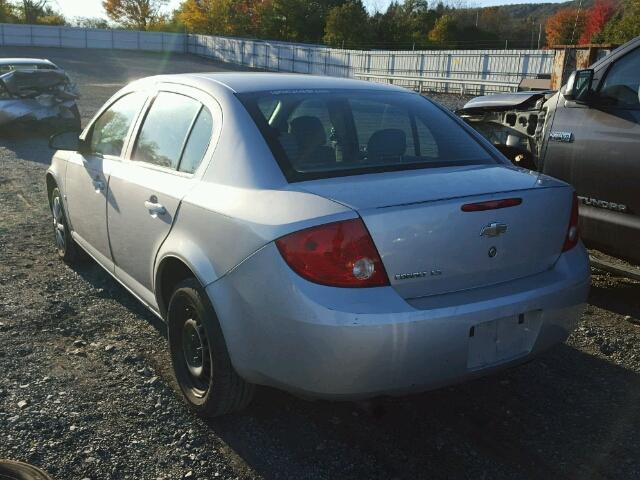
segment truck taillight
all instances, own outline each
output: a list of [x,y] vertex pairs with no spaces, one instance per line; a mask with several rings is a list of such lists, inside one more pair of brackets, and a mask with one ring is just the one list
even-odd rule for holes
[[372,287],[389,285],[388,278],[380,257],[367,229],[361,219],[353,219],[318,226],[292,233],[276,240],[276,245],[287,264],[298,274],[304,278],[313,282],[334,287]]
[[562,251],[565,252],[573,248],[578,244],[579,240],[579,229],[578,225],[579,211],[577,194],[574,191],[570,220]]

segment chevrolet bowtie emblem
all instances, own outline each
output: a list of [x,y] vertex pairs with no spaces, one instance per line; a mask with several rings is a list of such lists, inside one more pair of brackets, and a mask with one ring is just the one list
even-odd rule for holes
[[507,232],[507,224],[497,223],[494,222],[489,224],[482,228],[480,235],[490,237],[495,237],[502,234]]

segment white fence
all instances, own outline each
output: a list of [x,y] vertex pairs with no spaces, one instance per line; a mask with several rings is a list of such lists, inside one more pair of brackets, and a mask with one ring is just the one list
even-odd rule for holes
[[[465,80],[482,80],[498,82],[516,83],[525,78],[534,78],[542,74],[550,74],[554,55],[553,51],[537,50],[439,50],[417,51],[368,51],[335,49],[322,46],[199,35],[117,30],[108,30],[9,24],[0,24],[0,46],[13,45],[51,47],[120,49],[190,53],[225,62],[272,71],[292,72],[333,76],[352,77],[361,73],[432,78],[460,79],[461,84],[423,81],[423,88],[438,91],[460,91]],[[477,85],[466,89],[470,93],[507,90],[500,86]],[[402,85],[402,80],[394,83]]]
[[[517,83],[524,78],[534,78],[542,74],[550,74],[554,55],[554,51],[538,50],[439,50],[417,51],[369,51],[334,49],[321,46],[197,35],[188,35],[188,52],[226,62],[273,71],[280,71],[335,76],[352,77],[359,73],[406,76],[438,77],[460,79],[460,84],[451,83],[447,84],[424,81],[424,89],[460,91],[463,80],[483,80],[501,82]],[[506,86],[471,86],[467,91],[504,91]],[[402,80],[394,83],[402,85]]]
[[89,29],[69,27],[55,27],[35,25],[7,24],[0,24],[0,46],[27,46],[50,47],[111,49],[141,50],[150,51],[164,51],[186,53],[187,49],[186,35],[182,34],[155,32],[145,32],[122,30]]

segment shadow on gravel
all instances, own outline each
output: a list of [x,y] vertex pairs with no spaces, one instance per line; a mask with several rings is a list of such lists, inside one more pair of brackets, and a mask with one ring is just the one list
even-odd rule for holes
[[54,132],[49,129],[24,126],[17,128],[5,129],[0,136],[0,146],[13,152],[17,158],[24,160],[32,161],[46,165],[50,164],[54,151],[49,148],[48,143],[50,137]]
[[[564,344],[530,363],[503,373],[457,386],[417,395],[358,403],[346,402],[307,401],[270,388],[261,388],[251,406],[241,414],[205,421],[209,428],[255,471],[266,478],[426,478],[491,478],[638,478],[640,460],[634,447],[640,443],[640,375]],[[97,265],[90,261],[75,270],[102,296],[114,299],[133,313],[151,324],[165,337],[165,325]],[[620,298],[621,302],[637,298],[638,285],[603,292]],[[595,304],[601,294],[597,290],[592,295]]]
[[159,334],[166,338],[167,334],[166,324],[150,311],[121,285],[107,273],[104,269],[89,257],[79,265],[74,265],[73,270],[95,289],[99,292],[97,296],[104,298],[113,299],[138,317],[145,320],[158,331]]
[[245,415],[209,421],[209,426],[264,478],[292,477],[306,478],[326,469],[361,477],[425,478],[478,478],[634,478],[640,468],[640,461],[634,448],[640,439],[640,379],[637,374],[564,345],[529,364],[502,374],[455,387],[404,398],[384,399],[368,404],[309,402],[269,389],[263,389]]
[[640,283],[626,279],[621,279],[617,283],[592,285],[589,301],[592,305],[626,316],[630,316],[640,320]]

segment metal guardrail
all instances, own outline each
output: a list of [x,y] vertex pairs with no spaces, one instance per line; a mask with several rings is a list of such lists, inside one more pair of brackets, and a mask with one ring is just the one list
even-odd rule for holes
[[368,80],[372,79],[381,80],[387,80],[391,85],[395,81],[411,83],[415,83],[415,89],[419,92],[423,92],[425,83],[456,84],[460,84],[460,93],[465,94],[465,85],[498,87],[506,89],[511,89],[516,92],[520,82],[509,82],[489,80],[477,79],[447,78],[439,77],[428,77],[404,76],[385,74],[354,73],[354,77]]

